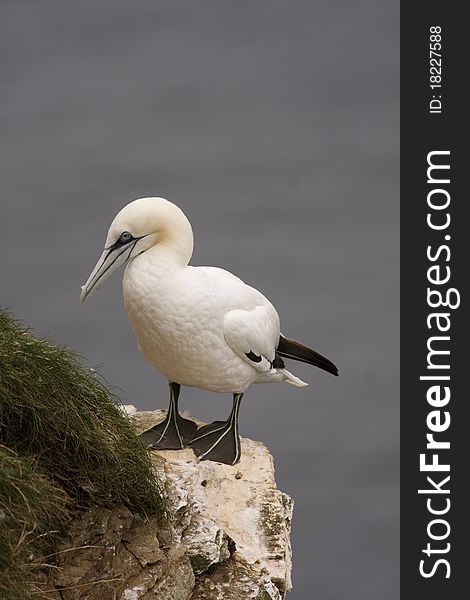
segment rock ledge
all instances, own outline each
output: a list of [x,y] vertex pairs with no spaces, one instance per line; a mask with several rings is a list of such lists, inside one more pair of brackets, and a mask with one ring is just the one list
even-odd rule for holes
[[[191,449],[176,451],[152,451],[152,462],[164,486],[167,499],[167,514],[163,524],[154,519],[142,520],[120,506],[112,510],[90,509],[74,522],[70,533],[72,541],[60,556],[59,569],[53,581],[48,582],[48,597],[66,600],[105,600],[117,598],[124,600],[233,600],[281,600],[291,588],[291,561],[290,530],[293,506],[292,500],[275,486],[273,457],[262,443],[242,438],[242,459],[237,465],[231,466],[209,461],[198,462]],[[165,411],[135,412],[132,417],[139,432],[162,420]]]

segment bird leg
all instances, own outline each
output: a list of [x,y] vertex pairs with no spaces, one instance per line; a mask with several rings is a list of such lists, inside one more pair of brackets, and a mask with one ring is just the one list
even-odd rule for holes
[[168,450],[172,450],[181,449],[188,445],[197,429],[197,425],[194,421],[183,418],[179,413],[178,408],[178,402],[181,385],[170,381],[170,404],[166,416],[163,421],[141,433],[141,437],[148,447],[155,449]]
[[233,405],[231,413],[226,422],[217,421],[204,426],[197,430],[190,444],[199,460],[208,460],[233,465],[239,461],[241,456],[241,448],[238,427],[238,416],[240,403],[243,396],[242,393],[233,394]]

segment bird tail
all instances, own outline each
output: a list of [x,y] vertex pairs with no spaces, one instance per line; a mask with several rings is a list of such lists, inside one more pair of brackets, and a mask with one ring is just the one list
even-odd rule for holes
[[[338,375],[338,369],[335,364],[314,350],[294,340],[285,337],[281,335],[276,352],[281,357],[307,363],[322,369],[336,376]],[[292,377],[297,378],[289,373]],[[299,385],[297,384],[291,382],[295,385]]]
[[283,374],[283,381],[297,387],[304,387],[309,385],[309,384],[301,380],[301,379],[294,375],[286,369],[282,368],[284,369],[277,369],[279,373]]

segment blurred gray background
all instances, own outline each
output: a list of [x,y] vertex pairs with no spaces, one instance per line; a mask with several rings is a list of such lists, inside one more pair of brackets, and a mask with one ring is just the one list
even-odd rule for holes
[[[139,355],[121,300],[121,274],[116,274],[85,306],[79,305],[79,291],[100,253],[110,221],[123,205],[139,196],[162,195],[178,203],[193,223],[196,241],[193,264],[224,266],[264,292],[278,308],[284,332],[317,348],[340,366],[340,379],[298,362],[291,370],[312,384],[303,390],[286,385],[251,386],[241,413],[241,434],[265,441],[275,457],[278,485],[295,499],[293,600],[385,600],[398,598],[398,106],[398,1],[376,0],[155,1],[150,2],[1,0],[1,123],[3,154],[1,165],[0,303],[41,333],[81,351],[88,365],[99,369],[125,402],[147,409],[167,406],[167,382]],[[207,420],[225,418],[231,405],[231,397],[185,389],[181,405]]]

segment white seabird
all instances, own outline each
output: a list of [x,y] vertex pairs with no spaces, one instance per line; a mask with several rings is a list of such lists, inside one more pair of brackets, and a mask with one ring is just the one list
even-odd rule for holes
[[[176,205],[162,198],[154,197],[135,200],[123,208],[114,219],[109,229],[103,253],[82,289],[81,303],[121,265],[127,263],[123,279],[124,302],[139,348],[150,362],[168,379],[170,388],[170,405],[165,420],[141,434],[149,446],[162,449],[179,449],[190,444],[200,460],[208,459],[234,465],[241,456],[238,428],[238,412],[241,399],[249,384],[285,381],[299,387],[308,385],[285,368],[283,357],[312,364],[337,376],[338,372],[334,364],[310,348],[281,335],[279,317],[274,307],[265,296],[229,272],[215,267],[194,267],[189,265],[193,250],[193,233],[189,220]],[[193,421],[182,418],[178,411],[178,399],[181,385],[219,392],[233,393],[233,409],[227,421],[214,423],[198,428]]]

